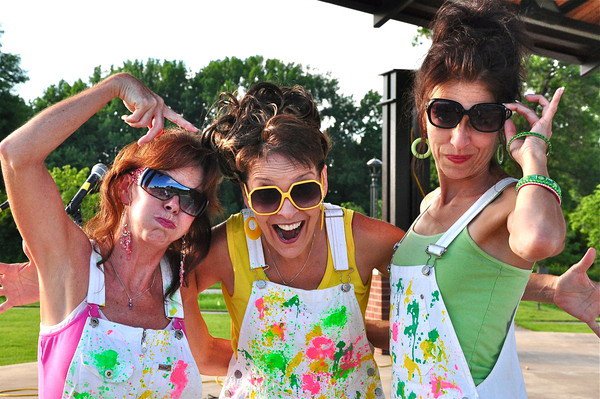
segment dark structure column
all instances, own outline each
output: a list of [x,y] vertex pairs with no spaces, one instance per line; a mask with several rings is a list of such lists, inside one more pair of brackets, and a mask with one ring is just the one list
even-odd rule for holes
[[[413,170],[411,163],[413,158],[410,148],[412,141],[420,135],[418,126],[412,112],[412,89],[414,72],[410,70],[393,70],[383,74],[384,80],[384,86],[382,104],[382,192],[382,216],[384,220],[406,230],[419,213],[419,206],[422,199],[422,194],[418,184],[412,176],[417,176],[421,187],[425,194],[429,191],[429,162],[419,160],[417,170]],[[390,288],[388,278],[375,271],[372,278],[371,290],[367,309],[366,318],[378,320],[389,320],[389,312]]]

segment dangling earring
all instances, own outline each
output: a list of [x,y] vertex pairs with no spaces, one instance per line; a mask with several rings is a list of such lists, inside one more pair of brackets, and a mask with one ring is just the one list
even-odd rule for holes
[[187,249],[186,247],[187,241],[186,243],[185,235],[182,239],[181,248],[181,256],[179,272],[179,277],[180,287],[184,287],[184,271],[185,273],[184,266],[186,253]]
[[417,152],[417,148],[418,144],[422,142],[423,140],[421,137],[415,139],[412,143],[411,147],[411,151],[414,157],[418,159],[424,159],[428,158],[431,154],[431,149],[428,142],[428,139],[423,139],[427,147],[427,151],[425,153],[421,153]]
[[495,155],[497,163],[501,166],[503,165],[505,158],[505,152],[504,147],[501,143],[500,145],[498,145]]
[[125,251],[127,260],[131,260],[132,249],[132,245],[131,232],[128,227],[126,211],[123,209],[122,218],[123,221],[122,228],[121,238],[120,236],[119,242],[124,251]]

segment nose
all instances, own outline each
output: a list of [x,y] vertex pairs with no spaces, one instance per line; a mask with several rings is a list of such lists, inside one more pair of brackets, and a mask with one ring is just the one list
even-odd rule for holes
[[166,210],[171,213],[176,214],[179,212],[180,208],[179,200],[179,196],[178,195],[174,195],[174,196],[168,199],[163,201],[163,205]]
[[450,143],[458,150],[465,148],[470,142],[470,131],[471,127],[469,121],[469,117],[466,115],[464,115],[460,122],[456,127],[452,129]]
[[298,210],[297,209],[291,202],[289,198],[285,198],[282,206],[278,213],[278,214],[287,218],[290,218],[295,215],[295,214]]

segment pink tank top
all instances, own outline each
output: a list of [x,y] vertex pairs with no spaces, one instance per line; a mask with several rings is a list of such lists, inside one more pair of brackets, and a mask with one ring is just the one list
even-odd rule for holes
[[[99,255],[93,250],[90,259],[90,274],[87,298],[62,322],[54,326],[40,326],[40,332],[38,344],[38,380],[39,398],[44,399],[57,399],[62,397],[66,379],[73,358],[82,337],[82,333],[89,317],[105,319],[98,307],[104,305],[104,272],[98,268]],[[167,300],[165,304],[165,311],[168,317],[172,317],[172,321],[166,329],[183,330],[185,335],[185,326],[183,320],[183,310],[180,304],[173,305],[171,300]],[[163,262],[161,262],[161,268],[163,272],[163,280],[167,277],[164,272]],[[163,281],[163,286],[167,286],[168,282]]]

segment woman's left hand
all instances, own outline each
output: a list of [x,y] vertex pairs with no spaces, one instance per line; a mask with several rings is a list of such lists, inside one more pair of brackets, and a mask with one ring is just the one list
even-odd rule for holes
[[[551,101],[548,101],[544,96],[536,94],[529,94],[525,95],[526,100],[530,102],[537,103],[542,107],[541,117],[532,109],[519,102],[504,104],[507,108],[521,115],[526,119],[530,126],[529,131],[538,133],[550,139],[552,135],[552,125],[564,88],[557,89]],[[532,156],[538,159],[545,159],[547,151],[547,144],[541,139],[534,136],[528,136],[523,140],[514,140],[510,147],[510,153],[514,160],[522,166],[524,161],[528,156]],[[505,127],[506,142],[508,143],[512,137],[517,134],[515,125],[509,118],[505,123]]]

